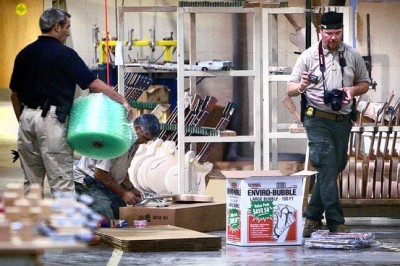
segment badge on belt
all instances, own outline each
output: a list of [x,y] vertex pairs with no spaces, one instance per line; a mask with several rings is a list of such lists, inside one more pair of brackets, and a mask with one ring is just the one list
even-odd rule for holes
[[314,112],[314,108],[310,106],[309,106],[306,111],[306,115],[309,116],[313,116]]

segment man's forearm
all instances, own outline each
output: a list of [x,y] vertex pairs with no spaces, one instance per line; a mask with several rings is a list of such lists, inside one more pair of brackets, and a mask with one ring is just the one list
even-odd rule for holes
[[124,105],[127,104],[128,104],[125,98],[120,94],[114,90],[112,88],[102,81],[98,79],[95,79],[89,86],[89,88],[93,91],[99,93],[103,93],[112,99]]
[[353,97],[355,96],[359,96],[364,94],[368,92],[369,88],[369,83],[367,82],[361,82],[357,84],[356,84],[351,87],[348,87],[349,90],[351,90],[351,95],[352,93]]
[[303,88],[301,84],[302,83],[291,82],[289,83],[288,83],[286,92],[289,97],[295,97],[300,95],[300,94],[305,92],[306,88]]
[[128,175],[127,175],[123,182],[121,184],[122,187],[127,190],[131,190],[135,188],[134,187],[132,183],[130,182],[129,177]]
[[94,176],[96,180],[102,184],[105,187],[121,197],[123,197],[124,193],[125,193],[125,189],[112,178],[108,172],[96,168]]
[[16,92],[12,91],[11,98],[12,105],[14,110],[14,112],[18,121],[19,121],[21,114],[21,102],[19,101],[18,94]]

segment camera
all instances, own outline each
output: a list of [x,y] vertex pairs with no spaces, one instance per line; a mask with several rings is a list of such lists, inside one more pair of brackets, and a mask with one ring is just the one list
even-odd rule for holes
[[309,76],[310,83],[314,84],[318,84],[319,78],[318,76],[311,74]]
[[331,107],[333,111],[339,111],[341,108],[341,103],[344,96],[344,91],[336,88],[329,91],[325,91],[324,94],[324,103],[327,104],[331,103]]

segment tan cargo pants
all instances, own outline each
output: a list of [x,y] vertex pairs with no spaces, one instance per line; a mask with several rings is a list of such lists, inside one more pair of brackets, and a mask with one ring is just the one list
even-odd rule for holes
[[25,175],[24,184],[24,189],[25,195],[30,189],[31,184],[39,184],[42,188],[42,194],[45,175],[47,175],[48,182],[52,193],[59,191],[62,192],[74,192],[73,167],[73,154],[72,150],[66,141],[67,123],[60,123],[55,114],[55,106],[52,105],[45,118],[41,116],[42,112],[41,108],[33,109],[25,107],[21,115],[19,123],[18,141],[17,142],[22,168]]

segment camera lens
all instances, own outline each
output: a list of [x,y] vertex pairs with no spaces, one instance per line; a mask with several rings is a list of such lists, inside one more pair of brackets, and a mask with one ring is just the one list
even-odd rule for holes
[[332,98],[331,107],[333,111],[339,111],[341,108],[341,98],[335,97]]
[[309,75],[310,83],[314,84],[318,84],[319,79],[318,76],[311,74]]
[[341,108],[341,104],[343,97],[343,91],[337,89],[333,89],[329,91],[325,91],[324,96],[324,103],[327,104],[331,103],[331,109],[334,111],[339,111]]
[[341,104],[343,96],[343,91],[336,89],[332,89],[332,93],[331,106],[332,110],[337,111],[339,111],[341,108]]

